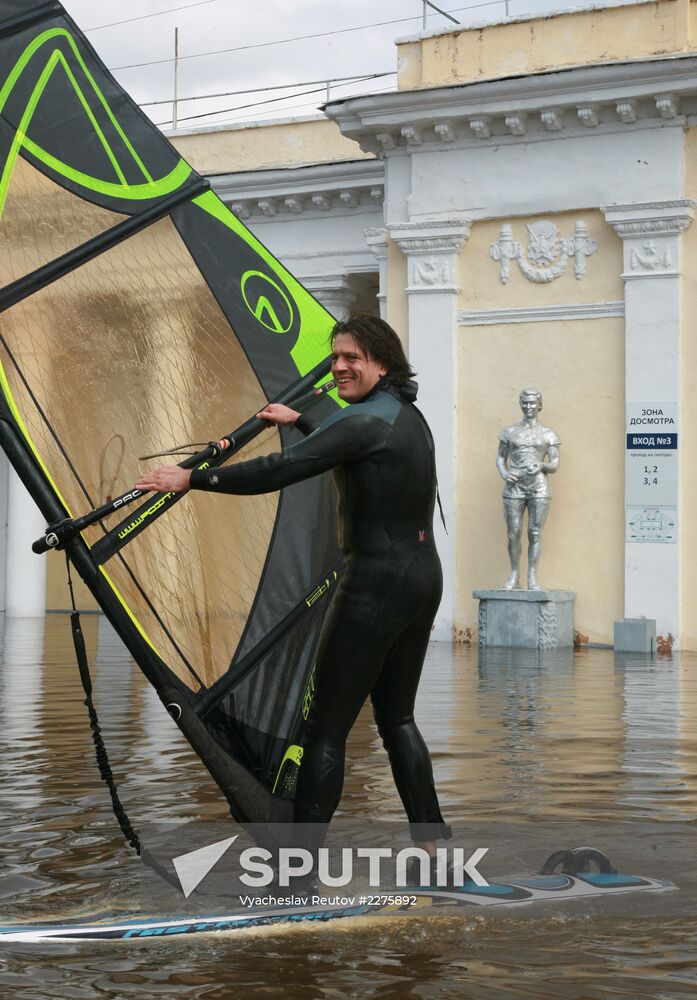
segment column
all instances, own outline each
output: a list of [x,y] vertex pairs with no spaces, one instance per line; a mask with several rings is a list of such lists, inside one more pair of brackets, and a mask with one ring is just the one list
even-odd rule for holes
[[328,274],[301,278],[305,288],[310,291],[336,320],[343,320],[350,314],[355,298],[355,293],[347,277],[340,274]]
[[371,228],[364,231],[366,243],[377,259],[379,272],[379,290],[377,295],[379,306],[380,317],[386,320],[387,286],[387,260],[388,250],[386,236],[386,230],[382,228]]
[[682,234],[694,217],[695,202],[686,199],[610,206],[603,209],[606,218],[623,240],[625,296],[625,388],[627,411],[625,480],[625,616],[656,618],[658,633],[671,633],[679,640],[681,624],[680,556],[681,542],[680,507],[680,436],[681,388]]
[[10,468],[9,473],[7,519],[7,552],[5,576],[6,610],[8,618],[20,618],[43,617],[46,609],[46,580],[47,556],[35,556],[31,550],[31,544],[45,532],[46,522],[14,470]]
[[453,633],[456,586],[456,407],[457,395],[456,312],[459,292],[458,273],[459,251],[469,234],[469,223],[460,218],[445,220],[424,220],[388,225],[390,236],[408,257],[409,349],[410,361],[417,373],[419,388],[418,404],[429,422],[436,445],[439,490],[447,527],[446,535],[436,510],[435,532],[444,573],[444,591],[433,634],[435,640],[451,641]]

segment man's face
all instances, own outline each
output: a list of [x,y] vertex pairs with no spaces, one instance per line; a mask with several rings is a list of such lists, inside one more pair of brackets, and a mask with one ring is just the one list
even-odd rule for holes
[[345,401],[351,403],[361,400],[372,390],[382,376],[387,375],[387,369],[379,362],[368,356],[350,333],[339,333],[334,340],[332,354],[332,373],[337,385],[337,391],[340,398]]
[[536,416],[540,409],[540,405],[539,398],[534,395],[523,395],[520,400],[520,404],[524,417],[528,418],[528,419]]

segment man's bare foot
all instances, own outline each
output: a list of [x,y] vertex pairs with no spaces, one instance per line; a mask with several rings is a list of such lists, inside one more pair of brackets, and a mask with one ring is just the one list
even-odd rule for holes
[[536,572],[532,571],[528,573],[528,590],[539,590],[541,589],[537,582],[535,573]]
[[513,571],[510,575],[505,584],[504,589],[509,590],[515,589],[518,585],[519,575],[517,571]]

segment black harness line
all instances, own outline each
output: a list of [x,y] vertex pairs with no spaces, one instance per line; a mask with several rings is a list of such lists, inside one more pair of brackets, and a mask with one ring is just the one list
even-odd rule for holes
[[83,702],[87,709],[97,765],[102,779],[107,786],[110,796],[113,811],[121,831],[126,841],[144,863],[172,886],[180,890],[179,882],[144,847],[121,801],[104,742],[98,717],[92,698],[92,683],[84,638],[80,622],[80,614],[76,605],[70,567],[70,560],[66,552],[67,578],[72,609],[70,616],[72,636],[81,681],[85,697]]
[[137,854],[141,856],[141,846],[140,841],[121,802],[101,732],[98,716],[92,700],[92,684],[83,633],[80,622],[80,614],[76,607],[69,558],[66,552],[66,569],[72,610],[70,616],[73,641],[81,682],[85,696],[84,701],[89,717],[96,758],[101,777],[109,790],[113,810],[124,838]]

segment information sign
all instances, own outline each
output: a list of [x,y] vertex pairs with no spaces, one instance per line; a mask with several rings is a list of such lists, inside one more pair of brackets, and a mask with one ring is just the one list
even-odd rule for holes
[[675,543],[677,538],[679,411],[677,402],[629,403],[627,409],[626,448],[627,452],[625,496],[626,510],[626,537],[628,541],[641,542]]

